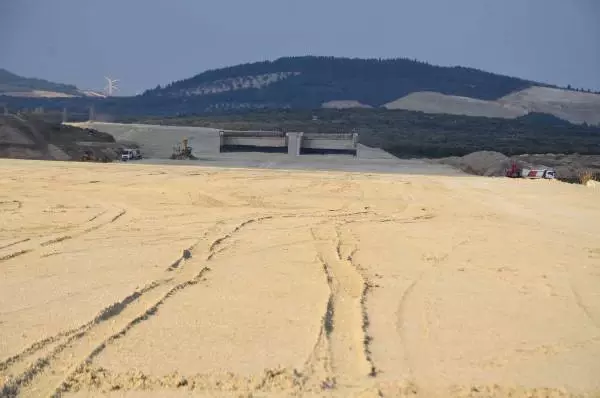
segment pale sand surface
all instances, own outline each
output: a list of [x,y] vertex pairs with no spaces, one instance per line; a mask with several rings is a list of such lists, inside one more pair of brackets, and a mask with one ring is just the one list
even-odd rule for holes
[[432,397],[541,397],[600,396],[600,191],[556,182],[445,176],[202,168],[192,166],[96,164],[0,160],[0,370],[1,396],[63,396],[166,397],[409,396]]

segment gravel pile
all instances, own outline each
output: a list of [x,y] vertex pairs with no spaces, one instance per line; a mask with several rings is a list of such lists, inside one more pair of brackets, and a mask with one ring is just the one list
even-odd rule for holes
[[[97,156],[107,156],[112,159],[117,159],[117,151],[111,147],[117,146],[114,139],[110,134],[100,132],[90,129],[83,129],[71,126],[48,122],[35,116],[1,115],[0,120],[0,158],[12,158],[58,160],[79,160],[90,144],[96,145],[93,151]],[[78,144],[85,140],[87,144]]]
[[[485,176],[504,176],[506,169],[510,168],[511,166],[512,159],[499,152],[491,151],[478,151],[462,157],[453,157],[441,159],[441,163],[450,165],[470,174]],[[519,161],[518,163],[521,168],[529,165],[526,162]]]
[[581,172],[586,171],[590,171],[595,174],[600,175],[600,156],[571,154],[570,155],[558,154],[545,154],[523,155],[508,157],[501,153],[492,151],[482,151],[472,153],[462,157],[452,157],[441,159],[438,162],[449,165],[471,174],[485,176],[504,176],[506,170],[510,168],[513,161],[521,168],[525,167],[544,168],[551,168],[556,171],[558,178],[569,180],[577,179]]

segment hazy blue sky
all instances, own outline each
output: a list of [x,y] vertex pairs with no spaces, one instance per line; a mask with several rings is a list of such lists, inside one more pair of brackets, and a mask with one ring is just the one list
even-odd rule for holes
[[82,88],[103,88],[103,76],[108,75],[121,79],[122,91],[128,94],[196,74],[210,68],[293,55],[327,55],[361,57],[409,57],[444,65],[461,65],[558,84],[600,90],[600,0],[306,0],[300,1],[274,0],[0,0],[0,66],[19,74],[75,84]]

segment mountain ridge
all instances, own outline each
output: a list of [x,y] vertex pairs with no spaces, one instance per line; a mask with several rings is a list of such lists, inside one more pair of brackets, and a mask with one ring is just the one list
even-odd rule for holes
[[11,98],[6,102],[17,108],[49,107],[55,109],[65,107],[81,111],[94,105],[99,112],[119,116],[135,115],[158,116],[221,113],[267,109],[376,108],[406,110],[429,113],[483,117],[500,117],[510,119],[531,113],[546,113],[577,124],[600,125],[600,95],[582,90],[565,89],[552,85],[460,66],[438,66],[406,58],[386,59],[370,59],[315,56],[281,57],[275,60],[248,63],[210,70],[149,90],[135,97],[95,98],[84,92],[74,98]]
[[[339,100],[354,100],[366,105],[378,107],[413,92],[424,91],[433,91],[449,95],[456,95],[487,100],[496,100],[515,91],[542,84],[526,80],[459,66],[449,67],[432,65],[428,63],[404,58],[386,59],[368,59],[313,56],[281,57],[275,60],[242,64],[224,68],[208,70],[189,78],[173,82],[163,87],[147,90],[142,96],[191,97],[207,86],[218,84],[225,85],[218,93],[236,93],[237,101],[251,103],[274,102],[293,107],[319,107],[322,103]],[[268,77],[280,76],[270,84],[250,84],[257,76]]]
[[142,94],[143,102],[178,100],[187,104],[181,108],[203,108],[201,112],[212,112],[276,108],[285,109],[350,108],[382,108],[471,116],[514,118],[531,113],[547,113],[575,123],[600,124],[600,95],[580,90],[564,89],[552,85],[460,66],[438,66],[423,62],[404,58],[388,59],[372,59],[302,56],[279,58],[275,60],[241,64],[224,68],[208,70],[197,75],[148,90]]

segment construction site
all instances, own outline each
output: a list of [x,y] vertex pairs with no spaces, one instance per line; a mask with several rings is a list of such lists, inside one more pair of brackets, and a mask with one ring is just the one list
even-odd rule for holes
[[424,1],[109,1],[0,0],[0,273],[0,398],[600,398],[600,12],[600,0]]
[[590,170],[594,174],[600,170],[600,157],[586,156],[583,164],[575,158],[547,156],[543,158],[517,156],[510,158],[497,152],[481,151],[460,158],[426,159],[400,159],[380,149],[360,144],[358,133],[314,133],[267,131],[245,131],[223,130],[199,127],[96,122],[68,123],[74,127],[95,130],[109,134],[121,145],[134,145],[143,153],[144,163],[168,164],[168,160],[195,161],[190,164],[230,167],[299,168],[350,171],[369,171],[450,175],[460,173],[488,176],[537,179],[552,179],[559,178],[576,182],[582,170]]
[[247,152],[286,153],[292,156],[299,156],[305,154],[339,154],[360,157],[359,148],[358,134],[354,133],[342,134],[305,134],[301,132],[255,131],[235,131],[196,127],[139,124],[125,124],[98,122],[93,121],[80,123],[68,123],[74,127],[87,128],[110,134],[119,142],[136,142],[148,158],[167,159],[173,154],[173,142],[183,145],[184,140],[190,145],[194,146],[194,153],[201,155],[215,155],[228,152]]
[[[451,175],[462,174],[460,170],[444,164],[415,159],[409,160],[401,160],[380,149],[367,147],[360,144],[358,133],[323,134],[269,131],[235,131],[196,127],[97,122],[64,123],[65,125],[86,130],[98,131],[114,137],[115,143],[108,146],[119,148],[114,153],[114,160],[130,160],[130,156],[121,154],[139,150],[139,156],[134,156],[135,163],[150,164],[169,164],[240,168],[253,167],[272,169],[287,169],[332,170],[366,172],[417,173]],[[106,146],[99,143],[85,143],[92,146]]]
[[[52,114],[36,113],[29,115],[6,115],[0,118],[0,156],[11,158],[91,161],[95,162],[128,161],[155,164],[184,164],[204,166],[332,170],[440,174],[444,175],[462,173],[494,177],[547,178],[571,182],[581,182],[583,173],[596,180],[600,179],[600,155],[560,154],[506,155],[497,152],[477,151],[464,156],[429,159],[421,156],[399,158],[375,146],[365,146],[357,132],[330,133],[281,131],[253,130],[238,130],[176,125],[102,122],[93,120],[81,122],[68,122],[69,115],[65,108],[62,113],[63,123],[44,121],[53,118]],[[89,118],[95,118],[94,112],[90,109]],[[78,120],[83,115],[75,115]]]
[[93,122],[52,125],[18,116],[0,118],[0,148],[7,159],[0,159],[0,332],[0,397],[81,396],[320,397],[597,397],[600,393],[600,310],[598,296],[600,249],[598,244],[600,208],[592,177],[586,186],[555,181],[578,160],[567,156],[509,157],[492,151],[445,159],[399,159],[382,150],[361,145],[357,133],[323,134],[268,131],[240,131],[174,126]]

